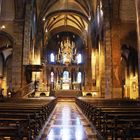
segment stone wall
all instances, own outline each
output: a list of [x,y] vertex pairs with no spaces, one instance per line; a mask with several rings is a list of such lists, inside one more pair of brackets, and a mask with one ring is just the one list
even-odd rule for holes
[[31,56],[30,52],[31,54],[30,49],[30,45],[31,41],[30,43],[31,37],[31,5],[29,4],[27,4],[26,7],[25,21],[24,36],[24,41],[23,56],[23,64],[25,65],[29,65],[30,61],[30,54]]
[[113,20],[112,29],[112,43],[113,49],[112,48],[113,69],[113,97],[116,98],[121,98],[123,95],[122,90],[123,87],[122,78],[121,66],[122,68],[121,61],[121,49],[122,45],[126,44],[129,47],[135,47],[136,49],[137,45],[136,36],[133,37],[131,34],[134,34],[136,31],[136,23],[134,22],[124,22],[118,21],[120,22],[114,21]]
[[23,28],[24,24],[23,26],[23,21],[15,21],[14,24],[14,34],[15,42],[13,48],[13,57],[12,62],[13,60],[12,65],[12,84],[15,90],[19,90],[17,89],[21,88],[22,84],[22,66],[23,62],[22,64],[23,59],[22,61],[23,55]]
[[110,14],[111,14],[109,1],[108,0],[104,0],[106,1],[103,1],[103,5],[104,17],[104,40],[103,44],[104,42],[105,52],[105,74],[104,72],[105,76],[105,98],[112,98],[113,96],[113,74],[112,76],[113,72],[112,74],[113,67],[112,62],[112,40],[111,36],[112,32],[111,27],[111,23]]

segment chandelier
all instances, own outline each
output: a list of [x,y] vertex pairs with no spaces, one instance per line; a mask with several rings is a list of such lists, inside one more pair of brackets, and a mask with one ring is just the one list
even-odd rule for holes
[[67,36],[66,40],[62,41],[61,40],[60,47],[58,53],[58,62],[64,64],[68,66],[70,63],[75,62],[76,51],[75,44],[72,40],[71,42],[70,40]]

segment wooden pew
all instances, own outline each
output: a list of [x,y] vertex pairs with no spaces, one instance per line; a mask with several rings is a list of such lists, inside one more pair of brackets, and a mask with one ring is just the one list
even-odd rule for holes
[[[134,101],[130,101],[128,100],[123,102],[122,100],[118,100],[114,102],[114,99],[113,101],[109,100],[110,102],[109,104],[108,101],[101,100],[95,101],[84,99],[85,100],[76,99],[76,101],[77,105],[81,108],[83,112],[87,117],[96,127],[107,140],[109,135],[111,135],[112,139],[123,138],[129,137],[128,136],[128,130],[130,131],[127,127],[129,123],[133,124],[133,126],[131,130],[133,132],[133,136],[131,137],[138,137],[139,135],[134,131],[136,128],[137,132],[136,130],[137,133],[138,131],[140,127],[136,126],[136,124],[140,124],[140,110],[138,107],[140,106],[139,104],[139,100],[138,102]],[[132,105],[130,104],[131,102],[132,104]]]
[[[39,132],[42,126],[47,119],[54,108],[56,104],[56,99],[42,100],[38,99],[40,100],[34,99],[36,100],[21,100],[21,98],[19,102],[17,99],[15,104],[15,101],[6,101],[6,100],[1,103],[0,104],[0,137],[8,136],[13,138],[16,139],[16,135],[20,140],[24,137],[26,137],[30,140],[35,138],[35,137]],[[19,136],[20,134],[20,138]],[[12,132],[14,133],[11,133]]]

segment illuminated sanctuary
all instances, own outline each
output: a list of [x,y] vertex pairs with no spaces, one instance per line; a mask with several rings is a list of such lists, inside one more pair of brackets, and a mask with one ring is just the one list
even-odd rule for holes
[[[22,91],[21,96],[28,96],[34,89],[34,82],[37,83],[36,90],[40,92],[45,92],[47,96],[59,90],[74,90],[80,93],[84,96],[88,93],[90,93],[94,96],[104,98],[128,98],[135,99],[139,97],[139,86],[138,82],[139,76],[138,69],[139,65],[138,60],[139,55],[138,50],[138,38],[137,36],[139,24],[138,20],[139,14],[136,9],[135,2],[126,1],[116,2],[110,4],[112,9],[111,13],[106,7],[106,2],[100,0],[84,1],[67,0],[61,1],[59,0],[50,2],[47,0],[44,1],[34,0],[28,2],[21,0],[17,2],[13,0],[0,0],[0,21],[0,44],[1,48],[0,63],[0,87],[4,89],[4,96],[7,96],[8,89],[14,89],[17,94]],[[129,11],[129,4],[133,7],[131,11]],[[118,10],[116,5],[120,5]],[[24,89],[27,92],[23,92]]]
[[0,0],[0,140],[68,140],[133,140],[140,139],[140,0]]
[[[46,56],[48,61],[45,61],[46,67],[47,65],[46,71],[48,71],[47,75],[47,79],[48,79],[47,83],[50,83],[51,90],[78,90],[76,91],[81,90],[84,81],[84,77],[83,75],[84,71],[83,67],[84,63],[83,59],[84,49],[82,40],[76,35],[70,32],[62,32],[62,33],[55,35],[52,40],[49,41],[47,45],[48,49],[46,47]],[[52,42],[54,43],[55,40],[55,45],[53,46]],[[69,35],[70,36],[65,36],[65,34]],[[78,40],[79,42],[76,41]]]

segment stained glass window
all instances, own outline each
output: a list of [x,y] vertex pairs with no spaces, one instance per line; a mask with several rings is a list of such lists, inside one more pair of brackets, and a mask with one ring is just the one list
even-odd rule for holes
[[64,71],[63,74],[63,80],[64,84],[65,82],[69,82],[69,72],[68,71]]
[[82,55],[79,53],[77,56],[77,64],[81,64],[82,62]]
[[82,82],[82,73],[80,72],[78,72],[77,77],[77,82],[80,83]]
[[77,56],[77,64],[81,64],[82,62],[82,56],[83,55],[79,54]]
[[53,53],[51,53],[50,56],[50,62],[55,62],[55,57]]
[[51,82],[54,82],[54,72],[51,72]]

